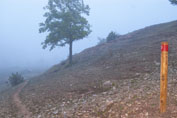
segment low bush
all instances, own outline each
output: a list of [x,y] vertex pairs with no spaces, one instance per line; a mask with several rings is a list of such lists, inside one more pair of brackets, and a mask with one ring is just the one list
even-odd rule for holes
[[106,38],[100,38],[99,36],[98,41],[99,39],[98,45],[103,44],[107,42],[109,42],[113,40],[115,40],[121,36],[121,35],[118,34],[118,33],[111,31]]
[[12,75],[8,78],[10,79],[8,79],[10,84],[12,85],[10,86],[15,86],[23,82],[24,82],[24,77],[20,74],[18,72],[14,74],[13,72]]
[[114,40],[116,40],[120,35],[115,32],[111,31],[108,35],[106,39],[107,42]]

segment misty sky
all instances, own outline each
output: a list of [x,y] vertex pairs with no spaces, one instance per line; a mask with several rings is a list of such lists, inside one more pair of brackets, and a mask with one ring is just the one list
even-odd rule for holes
[[[43,16],[44,12],[43,7],[47,4],[47,0],[0,0],[0,69],[7,68],[16,67],[14,68],[21,67],[29,68],[36,67],[48,67],[59,62],[67,57],[68,53],[68,47],[62,48],[57,48],[50,52],[47,50],[49,49],[43,50],[41,44],[41,43],[45,38],[45,34],[39,34],[38,30],[39,28],[39,23],[45,20]],[[177,18],[177,6],[172,6],[168,0],[84,0],[90,6],[91,10],[88,19],[92,27],[91,28],[93,32],[85,40],[74,42],[74,53],[77,53],[81,51],[86,48],[96,45],[98,41],[98,37],[105,38],[111,30],[118,32],[116,33],[124,34],[143,27],[155,24],[176,20]]]

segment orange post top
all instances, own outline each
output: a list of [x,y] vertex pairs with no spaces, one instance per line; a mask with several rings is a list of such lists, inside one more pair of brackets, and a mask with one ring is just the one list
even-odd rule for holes
[[168,52],[168,42],[162,42],[161,45],[161,51],[164,52]]

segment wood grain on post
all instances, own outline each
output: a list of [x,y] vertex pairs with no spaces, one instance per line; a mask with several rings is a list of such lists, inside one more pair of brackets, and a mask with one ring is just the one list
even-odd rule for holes
[[167,104],[167,84],[168,80],[167,82],[168,70],[168,42],[162,42],[161,47],[161,66],[160,81],[160,112],[162,113],[166,112]]

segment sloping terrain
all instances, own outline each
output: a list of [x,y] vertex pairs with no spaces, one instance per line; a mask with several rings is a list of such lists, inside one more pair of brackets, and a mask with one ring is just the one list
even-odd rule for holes
[[[177,118],[177,49],[177,21],[161,24],[148,27],[122,36],[118,39],[111,42],[102,44],[85,50],[78,54],[74,55],[73,60],[73,67],[67,67],[67,60],[55,66],[40,76],[32,78],[20,94],[23,103],[27,106],[28,110],[32,113],[34,118],[136,118]],[[160,62],[161,41],[169,41],[169,80],[168,107],[167,112],[163,115],[159,113],[159,108]],[[3,109],[0,112],[2,113]]]

